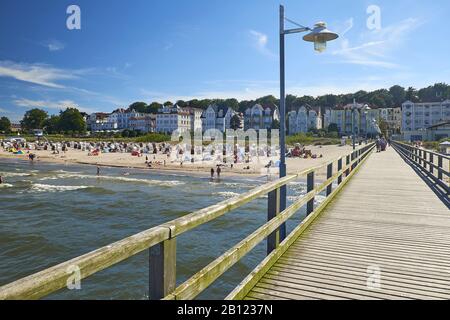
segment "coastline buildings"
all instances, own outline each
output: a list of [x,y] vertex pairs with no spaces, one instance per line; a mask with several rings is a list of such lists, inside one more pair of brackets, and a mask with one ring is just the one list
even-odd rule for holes
[[244,130],[253,129],[257,131],[261,129],[271,129],[276,121],[279,123],[280,118],[280,114],[277,106],[273,104],[263,106],[259,104],[255,104],[252,108],[247,108],[244,113]]
[[350,104],[343,106],[339,106],[334,109],[327,109],[324,116],[324,128],[327,129],[330,124],[336,124],[340,135],[352,135],[354,127],[355,134],[362,136],[375,135],[380,134],[377,122],[380,117],[380,110],[374,107],[370,107],[366,104],[358,104]]
[[[224,106],[210,105],[203,113],[201,117],[202,124],[202,128],[203,132],[204,132],[210,129],[216,129],[222,131],[220,132],[224,132],[228,129],[231,129],[231,119],[236,115],[242,118],[236,111],[231,108]],[[242,127],[242,124],[239,126]]]
[[[441,124],[446,124],[450,119],[450,100],[446,100],[442,102],[414,103],[410,101],[407,101],[402,104],[402,131],[403,139],[408,141],[427,140],[430,138],[427,132],[438,125],[438,129]],[[447,129],[447,133],[441,132],[441,137],[446,134],[450,134]]]
[[187,108],[182,108],[177,105],[173,106],[165,106],[158,110],[158,112],[156,115],[156,132],[171,133],[176,130],[179,130],[180,132],[202,130],[202,119],[201,121],[202,109],[193,108],[185,107]]
[[322,129],[322,116],[320,108],[314,108],[308,105],[306,105],[299,108],[288,113],[288,132],[290,135],[300,133],[306,133],[313,129]]

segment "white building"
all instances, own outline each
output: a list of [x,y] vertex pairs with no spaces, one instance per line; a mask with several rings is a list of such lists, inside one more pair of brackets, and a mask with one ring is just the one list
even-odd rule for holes
[[367,135],[375,135],[379,134],[379,128],[377,123],[380,117],[380,109],[374,107],[370,107],[366,104],[348,104],[348,105],[326,110],[324,117],[324,128],[327,129],[330,124],[337,124],[339,134],[344,135],[352,135],[354,131],[356,135],[364,136]]
[[127,129],[131,130],[140,131],[143,133],[155,132],[156,130],[156,115],[150,114],[146,114],[146,115],[135,117],[129,118],[127,121],[128,124]]
[[402,117],[402,113],[401,108],[384,108],[380,109],[380,118],[386,122],[388,126],[389,131],[394,134],[396,133],[400,133],[402,121],[401,122]]
[[253,129],[257,130],[264,129],[271,129],[275,120],[279,122],[280,118],[280,114],[277,106],[273,104],[265,106],[258,104],[256,104],[251,108],[246,109],[244,113],[244,130]]
[[450,120],[450,99],[442,102],[416,103],[409,101],[407,101],[402,104],[402,133],[405,140],[415,141],[427,139],[427,135],[426,130],[431,127],[448,121]]
[[159,110],[156,116],[156,131],[158,132],[171,133],[176,130],[178,130],[181,132],[189,131],[202,130],[202,123],[201,118],[202,110],[195,108],[182,108],[176,105],[174,106],[165,106]]
[[107,113],[94,113],[89,116],[87,124],[91,132],[112,131],[118,131],[119,129],[118,124],[115,120],[110,118],[111,114]]
[[204,132],[210,129],[216,129],[222,131],[220,132],[224,132],[228,129],[231,129],[231,119],[236,115],[240,116],[236,111],[231,108],[224,106],[220,107],[216,105],[210,105],[203,113],[201,117],[202,121],[203,128],[202,128]]
[[313,108],[308,105],[299,108],[288,113],[289,134],[306,133],[313,129],[322,129],[322,118],[320,108]]
[[128,110],[121,108],[116,110],[109,116],[110,122],[116,122],[118,126],[118,129],[122,130],[125,129],[131,129],[129,121],[133,118],[137,118],[146,116],[147,115],[143,113],[139,113],[134,110]]

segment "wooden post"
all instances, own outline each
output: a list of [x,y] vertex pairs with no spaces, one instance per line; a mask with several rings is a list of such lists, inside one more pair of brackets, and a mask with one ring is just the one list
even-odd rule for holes
[[[333,175],[333,163],[330,163],[327,167],[327,179],[331,178]],[[327,186],[326,192],[326,196],[329,196],[331,194],[332,190],[332,182],[331,184]]]
[[149,300],[158,300],[163,298],[174,291],[176,287],[176,237],[162,242],[150,248],[149,249]]
[[440,170],[438,170],[438,178],[439,180],[443,180],[443,171],[442,173],[443,165],[443,158],[442,156],[438,156],[438,168],[439,166]]
[[[314,189],[314,172],[312,172],[307,175],[307,193],[308,193]],[[307,216],[313,212],[314,210],[314,198],[307,202],[307,209],[306,214]]]
[[[341,169],[342,171],[343,164],[342,166],[343,162],[343,160],[341,157],[338,161],[338,173]],[[340,175],[339,176],[337,181],[338,185],[342,183],[342,174]]]
[[[280,213],[280,189],[278,188],[268,193],[268,216],[267,221],[270,221]],[[268,255],[279,246],[280,240],[280,229],[278,229],[267,237],[267,255]]]
[[432,175],[434,175],[434,156],[431,152],[429,155],[430,166],[429,170]]
[[[350,157],[348,154],[346,157],[346,166],[348,167],[350,163]],[[346,177],[348,176],[350,172],[350,168],[349,167],[346,171]]]

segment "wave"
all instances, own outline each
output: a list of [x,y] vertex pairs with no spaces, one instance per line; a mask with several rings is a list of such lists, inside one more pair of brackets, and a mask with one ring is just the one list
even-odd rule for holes
[[175,180],[158,180],[142,179],[125,177],[111,176],[102,176],[90,175],[68,174],[62,174],[58,176],[61,178],[90,179],[96,179],[114,181],[128,182],[137,183],[143,183],[152,185],[169,186],[174,186],[183,185],[186,183],[181,181]]
[[13,185],[11,184],[6,183],[2,183],[1,185],[0,183],[0,188],[6,188],[13,187]]
[[222,197],[231,198],[238,196],[239,196],[239,194],[234,192],[216,192],[218,193],[214,193],[213,195],[217,195]]
[[0,172],[0,175],[4,177],[19,177],[32,176],[32,174],[30,173],[25,173],[21,172],[23,173],[7,172]]
[[86,189],[91,187],[88,186],[65,186],[55,185],[37,184],[33,184],[31,188],[32,193],[33,192],[57,192],[72,191]]

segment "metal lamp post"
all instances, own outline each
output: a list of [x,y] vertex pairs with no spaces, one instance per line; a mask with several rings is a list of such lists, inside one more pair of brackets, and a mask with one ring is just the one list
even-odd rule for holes
[[[314,49],[319,52],[323,52],[326,48],[326,43],[338,38],[337,34],[328,30],[324,22],[320,22],[315,24],[314,28],[305,27],[293,21],[286,18],[284,12],[284,6],[280,4],[280,86],[280,164],[279,168],[280,178],[286,177],[286,148],[285,143],[286,133],[286,129],[285,80],[285,35],[299,33],[310,32],[302,38],[305,41],[314,43]],[[286,209],[286,186],[282,186],[280,192],[280,212]],[[280,229],[280,240],[284,240],[286,233],[285,224]],[[291,29],[285,29],[285,21],[289,22],[297,26],[297,28]]]

